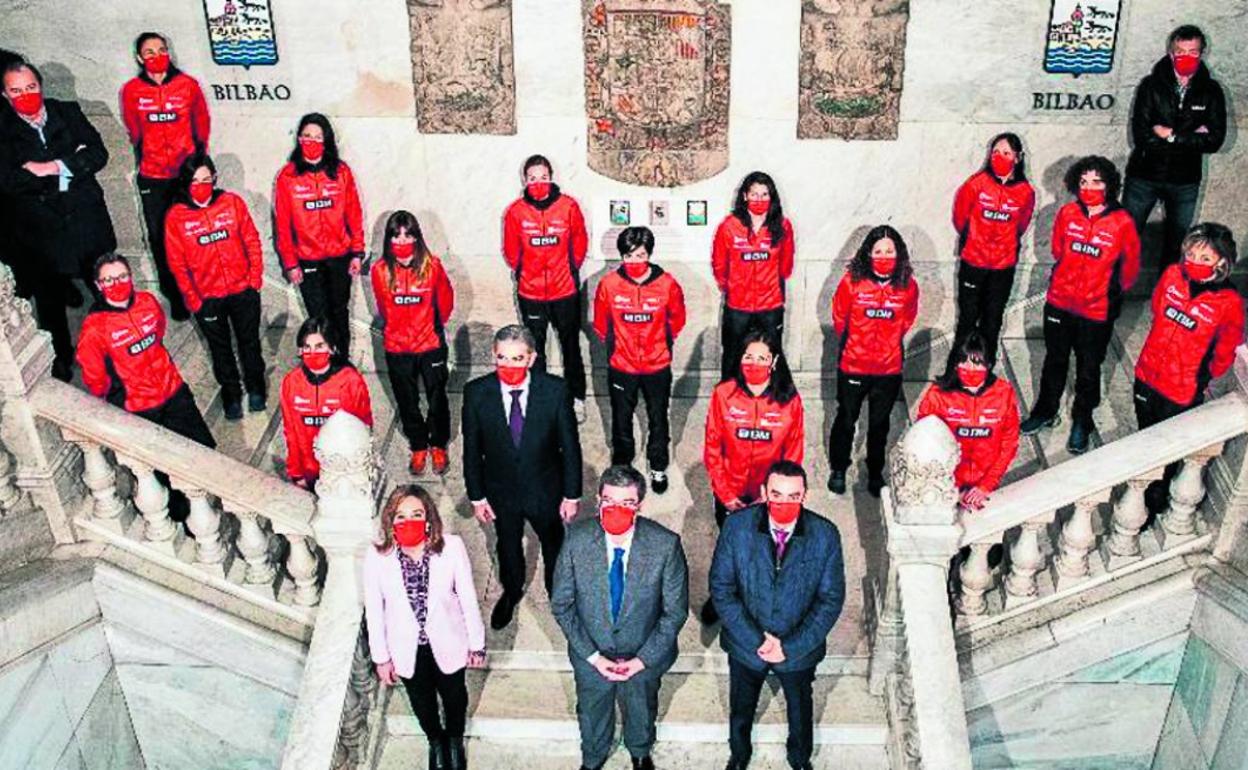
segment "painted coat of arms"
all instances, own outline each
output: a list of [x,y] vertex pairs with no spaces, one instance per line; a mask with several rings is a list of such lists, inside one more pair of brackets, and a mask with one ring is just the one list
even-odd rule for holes
[[588,123],[588,164],[593,170],[619,181],[648,186],[671,187],[703,180],[725,169],[728,162],[729,65],[731,42],[729,6],[710,0],[583,0],[586,98]]
[[1121,0],[1100,0],[1095,4],[1078,0],[1053,0],[1044,59],[1044,69],[1047,73],[1080,75],[1109,73],[1112,69],[1121,9]]
[[212,56],[216,64],[248,67],[262,65],[275,65],[278,60],[275,31],[270,4],[270,0],[203,0],[204,9]]
[[514,134],[516,130],[515,113],[515,78],[514,74],[511,0],[407,0],[411,45],[411,55],[418,125],[423,133]]
[[909,8],[908,0],[804,0],[802,7],[799,62],[799,106],[797,134],[799,139],[838,138],[852,140],[891,140],[897,137],[904,68],[904,59]]

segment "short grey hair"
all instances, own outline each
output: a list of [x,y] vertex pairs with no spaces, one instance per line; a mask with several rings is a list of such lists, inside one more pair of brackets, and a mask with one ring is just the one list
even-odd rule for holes
[[493,345],[496,349],[501,343],[518,341],[524,343],[528,348],[530,352],[536,351],[537,346],[536,341],[532,333],[528,328],[521,324],[512,324],[500,328],[495,334],[493,340]]
[[645,478],[638,470],[628,465],[612,465],[602,472],[598,486],[598,493],[600,497],[606,485],[621,487],[632,487],[636,489],[638,502],[644,501],[646,493],[646,483]]

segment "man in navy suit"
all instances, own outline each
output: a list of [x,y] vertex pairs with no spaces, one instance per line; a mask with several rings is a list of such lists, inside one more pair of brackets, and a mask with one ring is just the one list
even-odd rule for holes
[[729,515],[721,531],[710,568],[710,596],[724,624],[720,641],[729,658],[730,759],[726,770],[746,770],[752,753],[751,733],[760,692],[769,671],[777,676],[784,692],[788,721],[787,759],[793,770],[809,770],[813,746],[812,688],[816,665],[826,656],[826,638],[840,615],[846,591],[840,536],[835,524],[803,507],[807,491],[806,471],[798,464],[780,460],[771,466],[761,492],[762,502]]
[[503,594],[491,614],[491,626],[497,631],[510,623],[524,591],[525,564],[522,540],[526,521],[540,540],[547,592],[551,592],[555,567],[564,538],[564,525],[576,516],[582,481],[581,453],[577,425],[569,393],[562,379],[531,369],[536,358],[533,334],[522,325],[512,324],[495,333],[493,349],[496,372],[470,381],[464,389],[462,420],[465,485],[477,520],[496,525],[498,565]]

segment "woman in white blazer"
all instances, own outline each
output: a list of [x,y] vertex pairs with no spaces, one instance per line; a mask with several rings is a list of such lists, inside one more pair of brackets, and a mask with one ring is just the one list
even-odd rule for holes
[[[443,525],[432,497],[420,485],[399,485],[390,496],[380,516],[380,542],[366,552],[363,568],[365,608],[371,656],[382,684],[393,685],[402,680],[416,716],[430,743],[429,766],[433,770],[466,770],[466,759],[463,740],[468,701],[464,667],[479,668],[485,666],[485,637],[468,555],[461,537],[443,532]],[[439,717],[439,697],[446,724]]]

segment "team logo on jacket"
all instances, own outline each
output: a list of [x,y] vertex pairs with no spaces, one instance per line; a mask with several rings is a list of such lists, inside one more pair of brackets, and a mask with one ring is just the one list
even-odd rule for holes
[[895,314],[894,310],[890,308],[867,308],[865,311],[866,318],[871,319],[879,319],[886,320],[894,318]]
[[219,229],[209,233],[199,236],[197,241],[200,246],[207,246],[214,243],[227,240],[229,236],[228,231],[223,229]]
[[988,208],[984,208],[982,211],[983,218],[990,221],[1005,222],[1011,221],[1012,215],[1005,211],[1000,211]]
[[157,341],[157,337],[155,333],[151,333],[137,341],[133,343],[127,348],[130,355],[138,355],[153,346]]
[[976,439],[983,438],[989,438],[992,434],[992,428],[981,426],[959,426],[956,431],[957,437],[962,438]]
[[1098,258],[1101,254],[1101,248],[1097,246],[1080,241],[1073,241],[1070,247],[1072,252]]
[[629,323],[635,323],[639,324],[652,322],[654,314],[646,312],[626,312],[621,315],[622,321]]
[[204,0],[203,5],[213,60],[217,65],[250,67],[276,64],[278,60],[275,31],[269,0]]
[[304,209],[310,211],[333,208],[333,200],[330,198],[321,198],[319,199],[309,200],[304,202]]
[[169,123],[176,122],[179,118],[178,112],[152,112],[147,114],[147,122],[152,123]]
[[767,261],[770,257],[770,253],[767,251],[750,251],[741,253],[741,261],[748,262]]
[[559,236],[555,235],[544,235],[542,236],[534,236],[530,238],[530,246],[535,247],[541,247],[554,246],[559,244],[560,240]]
[[322,415],[306,415],[302,417],[303,425],[311,427],[317,427],[321,426],[326,422],[328,418]]
[[418,305],[423,303],[423,295],[404,295],[400,294],[394,296],[393,300],[394,304],[399,306],[406,305]]
[[1194,331],[1197,326],[1197,322],[1194,318],[1172,306],[1167,306],[1164,312],[1165,317],[1181,326],[1189,331]]
[[773,436],[772,431],[761,428],[755,428],[741,427],[736,430],[736,436],[738,440],[757,442],[770,442]]

